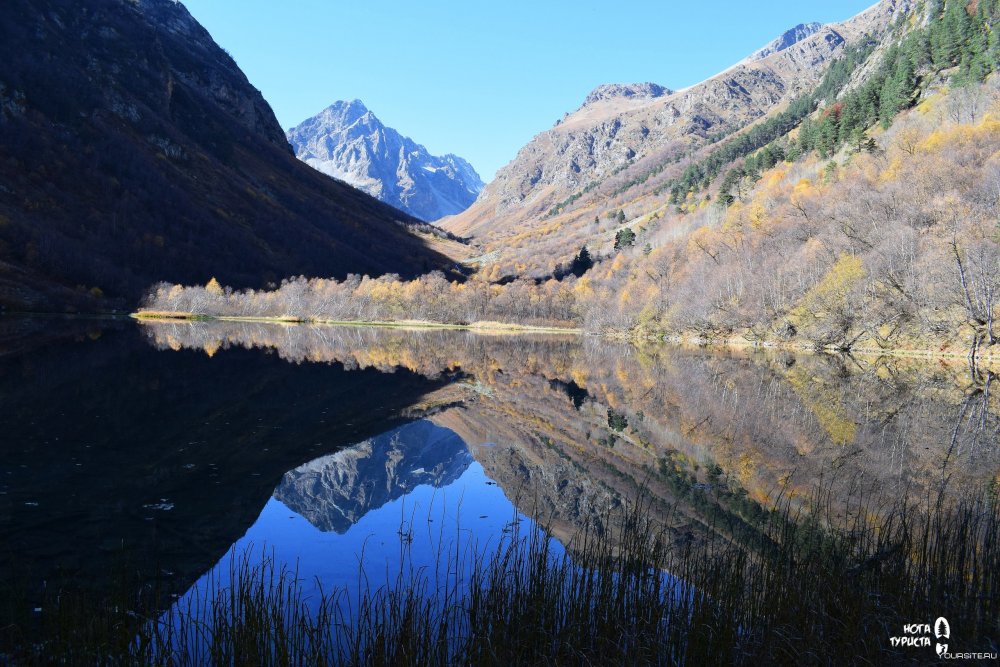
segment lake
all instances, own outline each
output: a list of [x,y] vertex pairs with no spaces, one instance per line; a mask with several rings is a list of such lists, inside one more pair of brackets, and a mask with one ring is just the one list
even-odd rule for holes
[[82,590],[102,600],[123,584],[155,591],[163,614],[217,589],[239,559],[265,557],[298,574],[308,595],[388,585],[415,570],[447,569],[457,555],[494,547],[513,533],[543,528],[556,553],[572,552],[581,534],[614,539],[619,512],[641,494],[675,547],[751,536],[779,499],[801,504],[821,489],[845,517],[859,498],[875,493],[919,500],[998,485],[1000,410],[992,375],[956,362],[742,350],[714,351],[571,336],[489,336],[469,332],[217,322],[151,322],[0,318],[0,401],[4,423],[0,464],[0,565],[12,615],[26,614],[41,624],[52,590]]

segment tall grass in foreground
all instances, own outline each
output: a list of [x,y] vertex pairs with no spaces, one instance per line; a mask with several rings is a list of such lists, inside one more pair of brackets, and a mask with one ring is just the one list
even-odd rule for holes
[[893,648],[888,638],[903,634],[903,623],[931,623],[942,615],[952,624],[951,651],[996,651],[1000,636],[1000,507],[994,494],[982,494],[951,504],[912,507],[904,500],[882,502],[866,497],[838,510],[827,496],[799,512],[781,501],[755,538],[738,543],[719,538],[680,545],[654,521],[648,505],[639,501],[610,523],[614,530],[579,535],[563,553],[540,530],[524,529],[487,548],[446,554],[437,571],[414,569],[400,572],[393,584],[350,597],[340,591],[310,599],[296,575],[268,560],[234,559],[231,584],[215,594],[149,620],[106,624],[126,634],[102,642],[92,634],[52,636],[45,644],[22,644],[14,662],[146,664],[300,665],[591,664],[870,664],[930,662],[937,658],[933,647]]

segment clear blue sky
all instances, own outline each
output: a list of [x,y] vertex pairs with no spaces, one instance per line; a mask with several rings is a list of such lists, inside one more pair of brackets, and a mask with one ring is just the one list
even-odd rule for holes
[[636,0],[507,0],[499,3],[470,0],[288,0],[183,0],[184,4],[234,58],[271,105],[283,127],[292,127],[339,99],[360,99],[385,123],[426,146],[434,154],[455,153],[469,160],[487,182],[534,135],[548,128],[566,112],[577,108],[591,89],[602,83],[651,81],[673,88],[689,86],[722,70],[799,22],[844,20],[871,5],[876,0],[772,0],[768,2]]

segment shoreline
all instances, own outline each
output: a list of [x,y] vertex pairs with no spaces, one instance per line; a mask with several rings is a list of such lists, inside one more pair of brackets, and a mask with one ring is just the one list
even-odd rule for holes
[[882,348],[866,345],[843,349],[836,346],[819,346],[802,342],[750,341],[740,338],[707,339],[697,336],[688,336],[672,334],[649,336],[616,336],[623,340],[636,341],[664,342],[675,345],[720,350],[752,350],[776,352],[791,352],[801,354],[816,354],[839,355],[867,359],[876,359],[884,357],[953,363],[975,364],[976,368],[992,371],[1000,371],[1000,345],[994,350],[980,348],[974,358],[970,349],[941,346],[936,349],[895,347]]
[[974,358],[969,350],[947,346],[937,349],[880,348],[861,346],[845,350],[832,346],[820,347],[802,342],[750,341],[738,338],[708,339],[702,337],[671,334],[655,334],[637,335],[624,332],[588,333],[581,328],[527,325],[485,321],[462,324],[415,320],[375,321],[352,321],[313,319],[294,317],[218,316],[183,312],[139,311],[128,315],[138,321],[166,321],[187,322],[208,321],[251,322],[272,324],[371,327],[418,330],[453,330],[487,334],[554,334],[582,336],[591,335],[636,343],[651,342],[711,349],[744,349],[806,353],[838,354],[868,358],[887,357],[973,363],[978,367],[988,370],[1000,369],[1000,349],[995,350],[980,348]]
[[219,316],[190,313],[177,313],[146,311],[133,312],[130,317],[139,321],[165,321],[188,322],[209,321],[248,322],[274,324],[368,327],[421,330],[454,330],[490,334],[512,334],[535,333],[573,335],[582,336],[586,333],[580,328],[526,325],[489,321],[482,321],[465,324],[446,323],[420,320],[401,320],[385,321],[308,319],[290,316],[280,317],[236,316]]

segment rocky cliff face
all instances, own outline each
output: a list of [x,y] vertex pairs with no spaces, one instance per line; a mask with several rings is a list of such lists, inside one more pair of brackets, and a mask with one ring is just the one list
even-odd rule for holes
[[455,155],[433,156],[422,146],[385,125],[358,99],[348,102],[338,101],[320,113],[288,131],[288,138],[300,159],[321,172],[350,184],[387,203],[425,221],[430,221],[465,211],[484,187],[480,177],[468,162]]
[[455,433],[425,420],[420,420],[370,439],[331,455],[320,458],[286,473],[273,495],[322,531],[345,532],[368,512],[402,496],[423,484],[443,487],[457,479],[468,467],[473,459],[464,442]]
[[[814,87],[847,41],[885,29],[898,14],[911,8],[909,0],[887,0],[844,23],[819,26],[808,24],[797,26],[751,56],[723,72],[695,86],[675,91],[653,84],[603,85],[588,95],[584,104],[523,147],[512,162],[502,168],[469,210],[442,223],[451,232],[476,238],[489,250],[507,250],[511,236],[522,237],[537,228],[558,224],[562,231],[593,220],[595,211],[600,213],[615,188],[601,188],[607,181],[625,182],[654,166],[670,163],[684,153],[708,144],[708,139],[732,133],[768,115]],[[568,202],[587,213],[577,218],[548,223]],[[571,254],[579,245],[565,249]]]
[[446,264],[398,223],[412,221],[404,214],[297,162],[268,104],[230,58],[179,2],[171,0],[8,0],[0,14],[0,306],[28,309],[94,308],[96,303],[130,308],[154,281],[203,282],[214,276],[233,286],[263,286],[289,275],[336,275],[395,272],[411,275]]

